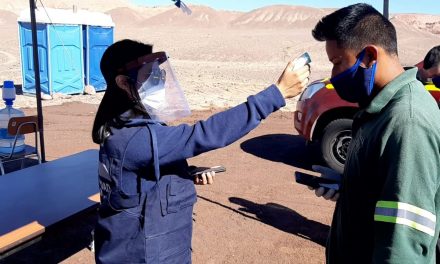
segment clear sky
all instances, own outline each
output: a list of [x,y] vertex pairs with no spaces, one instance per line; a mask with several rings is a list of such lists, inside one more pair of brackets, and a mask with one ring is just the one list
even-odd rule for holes
[[[321,7],[340,8],[351,4],[358,3],[358,1],[342,0],[292,0],[290,1],[284,0],[279,1],[265,0],[191,0],[183,0],[184,3],[188,4],[205,5],[217,9],[227,10],[248,11],[259,8],[264,6],[280,4],[293,5],[299,5],[315,7]],[[412,0],[389,0],[390,4],[390,13],[419,13],[436,14],[440,15],[440,0],[420,0],[416,1]],[[131,2],[138,4],[149,6],[166,5],[173,4],[172,0],[131,0]],[[370,1],[363,1],[372,5],[377,9],[382,12],[383,8],[383,0],[368,0]]]

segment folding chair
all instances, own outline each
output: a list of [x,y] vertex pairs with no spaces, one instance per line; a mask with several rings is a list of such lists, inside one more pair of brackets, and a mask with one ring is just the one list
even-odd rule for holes
[[[0,152],[0,167],[1,175],[5,174],[4,165],[6,163],[14,161],[21,160],[21,169],[23,169],[26,158],[36,157],[39,163],[41,163],[41,160],[38,147],[38,120],[37,116],[25,116],[23,117],[14,117],[10,118],[8,125],[8,134],[14,137],[13,145],[10,153],[6,154]],[[24,150],[16,153],[14,153],[16,146],[17,141],[20,135],[33,133],[34,132],[35,138],[35,147],[30,145],[26,144]]]

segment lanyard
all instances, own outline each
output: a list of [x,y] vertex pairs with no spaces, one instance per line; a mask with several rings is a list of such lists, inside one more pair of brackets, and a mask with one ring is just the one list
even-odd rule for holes
[[157,134],[153,126],[151,125],[158,124],[163,125],[163,123],[149,119],[131,119],[130,121],[125,124],[125,126],[129,127],[142,126],[147,126],[147,127],[150,132],[152,144],[153,159],[154,171],[157,184],[158,183],[160,179],[160,163],[158,155],[157,138]]

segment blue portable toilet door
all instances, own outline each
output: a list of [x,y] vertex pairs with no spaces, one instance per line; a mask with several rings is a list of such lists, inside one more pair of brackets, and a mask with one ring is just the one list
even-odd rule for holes
[[74,94],[83,93],[84,89],[83,51],[82,42],[82,31],[80,25],[49,25],[49,48],[50,78],[51,90],[53,93]]
[[[23,86],[22,88],[24,93],[30,93],[35,94],[35,78],[32,40],[32,36],[31,23],[21,22],[19,24],[20,48],[20,52],[22,64],[22,72]],[[50,94],[49,87],[48,53],[47,30],[46,25],[42,24],[37,24],[38,54],[39,59],[40,77],[40,84],[42,93]]]
[[90,84],[89,79],[90,81],[89,73],[89,69],[88,62],[89,64],[88,57],[88,26],[86,25],[82,25],[83,43],[83,63],[84,77],[84,81],[85,85],[89,85]]
[[87,34],[88,38],[88,56],[87,61],[89,66],[88,69],[87,83],[93,86],[96,91],[102,91],[106,89],[106,83],[104,78],[101,73],[100,66],[100,62],[104,52],[113,42],[113,27],[88,26],[88,30]]

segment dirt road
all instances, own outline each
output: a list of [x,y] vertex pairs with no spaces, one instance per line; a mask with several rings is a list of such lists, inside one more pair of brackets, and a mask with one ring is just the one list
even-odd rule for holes
[[[190,164],[202,166],[224,165],[227,169],[226,173],[218,174],[215,183],[210,186],[197,186],[198,200],[194,211],[193,264],[215,263],[324,263],[324,246],[333,210],[334,204],[317,198],[305,187],[294,182],[294,171],[298,168],[310,168],[312,164],[320,162],[315,152],[305,147],[305,142],[301,137],[297,136],[293,126],[293,112],[277,112],[264,121],[259,127],[239,141],[225,148],[207,153],[189,160]],[[86,248],[96,215],[92,213],[84,216],[77,217],[48,231],[41,241],[5,259],[5,263],[93,263],[93,254]],[[48,160],[54,159],[90,148],[97,148],[90,139],[91,126],[97,109],[96,105],[77,103],[71,103],[60,106],[44,107],[46,152]],[[218,110],[196,112],[184,121],[190,123],[200,119],[205,119]],[[25,109],[26,114],[33,114],[35,109]]]

